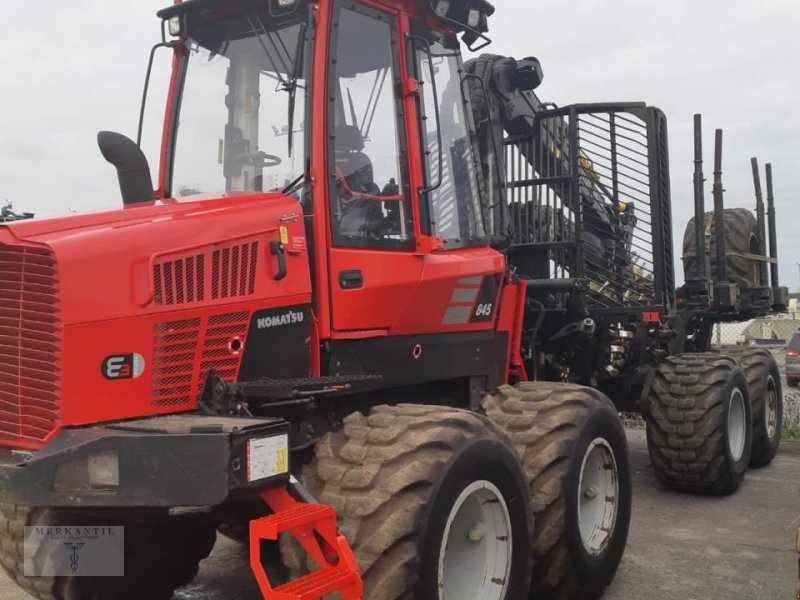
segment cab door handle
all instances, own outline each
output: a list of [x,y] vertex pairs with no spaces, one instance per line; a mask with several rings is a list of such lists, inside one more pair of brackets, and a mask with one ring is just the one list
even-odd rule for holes
[[274,277],[274,281],[280,281],[287,276],[287,272],[286,255],[284,247],[280,242],[272,241],[270,244],[270,251],[272,256],[277,256],[278,269]]
[[345,290],[354,289],[358,289],[363,287],[363,276],[361,271],[356,270],[354,271],[344,271],[339,273],[339,278],[340,288]]

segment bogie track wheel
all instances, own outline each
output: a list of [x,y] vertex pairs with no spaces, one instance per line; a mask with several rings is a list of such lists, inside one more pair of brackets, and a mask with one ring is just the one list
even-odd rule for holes
[[514,387],[506,386],[484,399],[482,406],[487,416],[508,434],[523,463],[534,508],[534,567],[530,599],[535,600],[587,600],[599,597],[613,579],[624,552],[630,523],[632,488],[624,428],[610,400],[597,390],[569,384],[530,382]]
[[745,376],[732,357],[712,353],[674,355],[665,359],[656,367],[645,406],[648,447],[655,474],[666,486],[681,491],[713,495],[727,495],[733,493],[743,481],[750,460],[753,434],[750,399]]
[[783,417],[783,395],[779,368],[772,354],[767,349],[750,346],[723,346],[719,350],[722,354],[730,356],[736,360],[744,373],[747,382],[752,412],[753,430],[753,439],[750,466],[755,468],[768,466],[779,449]]
[[[402,405],[375,407],[368,416],[357,413],[345,418],[343,430],[327,435],[317,446],[315,460],[305,468],[302,479],[306,487],[319,501],[336,507],[340,531],[348,538],[359,564],[364,586],[364,597],[373,600],[417,599],[422,600],[510,600],[526,596],[530,572],[531,507],[522,468],[506,437],[491,423],[480,415],[461,410],[436,406]],[[291,578],[303,575],[313,568],[292,540],[280,540]]]

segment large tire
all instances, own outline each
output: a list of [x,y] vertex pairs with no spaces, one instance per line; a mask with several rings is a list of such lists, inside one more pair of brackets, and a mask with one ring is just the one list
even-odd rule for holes
[[658,479],[670,488],[687,492],[714,495],[728,495],[736,491],[743,480],[749,463],[752,445],[752,419],[747,382],[743,373],[733,358],[713,353],[698,353],[672,356],[665,359],[655,369],[645,408],[648,448],[652,465]]
[[[503,387],[496,393],[485,398],[482,405],[486,415],[508,433],[525,469],[534,510],[534,568],[530,599],[585,600],[599,597],[613,579],[624,552],[630,523],[632,490],[625,431],[612,404],[600,391],[575,385],[536,382]],[[612,466],[616,465],[616,486],[616,490],[592,491],[595,500],[616,498],[615,504],[602,504],[600,523],[609,531],[592,528],[593,536],[582,534],[580,523],[581,507],[592,507],[591,488],[583,479],[590,479],[587,457],[594,456],[598,448],[607,451],[603,456],[614,461],[602,466],[603,471],[614,474]]]
[[757,468],[767,466],[775,456],[780,445],[783,411],[783,397],[779,368],[772,354],[767,349],[750,346],[723,346],[718,350],[723,354],[734,357],[743,371],[747,381],[750,398],[753,426],[753,439],[750,466]]
[[[402,405],[375,407],[368,417],[356,412],[345,419],[343,431],[326,435],[317,446],[315,460],[304,470],[303,483],[319,501],[336,507],[340,531],[348,538],[356,556],[364,585],[364,598],[371,600],[430,600],[440,597],[439,574],[441,556],[452,557],[454,550],[464,550],[464,556],[477,559],[457,569],[445,558],[444,571],[454,579],[444,578],[443,598],[464,598],[478,590],[481,598],[514,599],[526,596],[530,573],[530,534],[532,526],[530,503],[522,469],[505,436],[482,416],[462,410],[432,406]],[[489,527],[492,520],[481,517],[477,522],[486,524],[485,536],[477,530],[479,540],[467,541],[476,527],[471,519],[469,534],[445,540],[448,522],[460,500],[474,485],[484,486],[477,497],[492,486],[497,497],[478,500],[494,512],[505,506],[505,526]],[[284,560],[293,580],[314,568],[295,542],[283,539]],[[508,552],[500,562],[468,554],[498,547]],[[490,566],[506,564],[510,570],[501,574]],[[450,531],[457,532],[458,518]],[[466,546],[455,543],[462,538]],[[464,588],[472,586],[465,596]]]
[[[724,233],[726,249],[727,278],[729,282],[737,284],[743,289],[766,286],[766,282],[762,281],[761,262],[743,255],[744,254],[761,255],[761,240],[757,221],[751,210],[739,208],[731,208],[724,211]],[[683,261],[686,280],[699,277],[694,228],[694,218],[692,218],[686,228],[683,243]],[[709,253],[711,271],[710,276],[717,279],[716,248],[715,238],[716,232],[716,225],[713,211],[705,214],[705,227],[712,235]]]
[[[33,508],[10,504],[0,504],[0,563],[7,574],[23,590],[38,600],[150,600],[170,600],[176,589],[191,582],[197,572],[200,561],[209,555],[215,543],[215,524],[205,517],[190,516],[138,521],[118,516],[104,516],[97,512],[47,508]],[[125,575],[121,577],[25,577],[24,572],[23,538],[25,525],[130,525],[125,527]]]

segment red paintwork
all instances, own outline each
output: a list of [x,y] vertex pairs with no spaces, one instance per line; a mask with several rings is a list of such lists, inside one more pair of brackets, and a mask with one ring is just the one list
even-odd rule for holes
[[[286,226],[289,237],[305,236],[298,202],[275,195],[258,194],[170,204],[153,203],[146,206],[95,214],[17,223],[0,227],[0,245],[48,247],[56,256],[62,347],[52,355],[53,379],[60,383],[62,397],[57,426],[69,426],[195,409],[203,377],[211,366],[222,370],[223,378],[234,380],[242,352],[232,341],[245,345],[250,313],[257,309],[312,302],[307,250],[286,251],[288,276],[276,283],[277,261],[269,252],[269,242],[280,240],[279,226]],[[172,275],[171,301],[165,288],[155,298],[154,266],[185,264],[175,262],[202,255],[206,258],[203,273],[204,299],[189,301],[187,280],[180,285],[176,270]],[[101,365],[108,356],[139,353],[147,365],[143,377],[113,381],[101,377]],[[233,269],[234,257],[246,241],[249,258],[255,257],[252,287],[241,285],[240,273],[251,274],[250,262]],[[41,436],[4,436],[0,443],[29,447],[41,445]],[[219,250],[220,266],[227,248],[228,268],[217,271],[218,297],[213,297],[213,255]],[[233,283],[236,275],[236,293],[223,294],[224,282]],[[214,322],[232,314],[218,325]],[[256,243],[257,253],[249,254]]]
[[[276,487],[263,491],[261,497],[274,514],[249,522],[250,566],[264,598],[271,600],[313,600],[323,597],[337,591],[343,600],[362,600],[363,586],[355,556],[345,537],[337,529],[335,507],[297,502],[284,487]],[[282,533],[290,533],[317,565],[318,570],[309,575],[276,587],[272,586],[267,576],[261,554],[261,540],[276,541]]]
[[[311,224],[316,244],[289,245],[286,256],[288,277],[275,282],[276,258],[269,253],[269,241],[280,241],[279,226],[286,226],[289,240],[306,237],[300,204],[277,194],[244,194],[179,201],[172,199],[102,213],[18,222],[0,227],[0,245],[33,246],[49,249],[55,257],[59,286],[60,347],[52,352],[53,378],[61,387],[60,408],[54,415],[55,428],[195,409],[204,374],[213,366],[229,379],[235,377],[241,355],[234,347],[246,343],[248,317],[256,309],[311,303],[315,287],[310,347],[310,375],[321,374],[320,344],[326,340],[493,330],[508,332],[507,377],[526,379],[519,350],[525,287],[510,283],[505,276],[493,304],[492,320],[482,323],[442,324],[448,307],[460,306],[453,291],[479,287],[474,278],[505,274],[505,257],[487,246],[445,251],[439,238],[421,234],[417,189],[424,184],[416,105],[417,82],[408,79],[405,53],[400,53],[409,161],[410,204],[414,221],[414,245],[410,250],[394,251],[333,247],[331,242],[327,158],[327,60],[332,1],[322,0],[316,10],[317,29],[312,92],[311,167],[313,194]],[[252,290],[215,299],[211,293],[212,263],[215,250],[231,262],[248,254],[256,242],[258,260]],[[145,373],[137,379],[111,381],[101,376],[101,365],[108,356],[139,353],[146,363]],[[419,18],[417,1],[363,0],[396,19],[401,40],[410,30],[412,19]],[[164,195],[166,160],[173,115],[172,103],[167,107],[158,188]],[[0,445],[35,448],[42,445],[45,436],[5,435],[0,427]],[[357,269],[363,273],[363,289],[340,290],[338,272]],[[205,258],[202,274],[206,292],[202,300],[192,299],[200,283],[185,276],[201,255]],[[242,278],[247,268],[242,259],[241,271],[229,270],[226,281],[243,292]],[[172,79],[173,99],[177,94],[177,59]],[[311,260],[315,265],[315,279],[311,282]],[[226,317],[225,328],[214,324]],[[0,421],[5,410],[0,396]]]

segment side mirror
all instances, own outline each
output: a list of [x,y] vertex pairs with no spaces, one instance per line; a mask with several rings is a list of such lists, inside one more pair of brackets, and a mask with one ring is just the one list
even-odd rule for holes
[[146,158],[140,148],[130,139],[118,133],[103,131],[98,134],[98,144],[103,157],[116,168],[123,202],[124,206],[153,201],[155,198],[149,166]]

